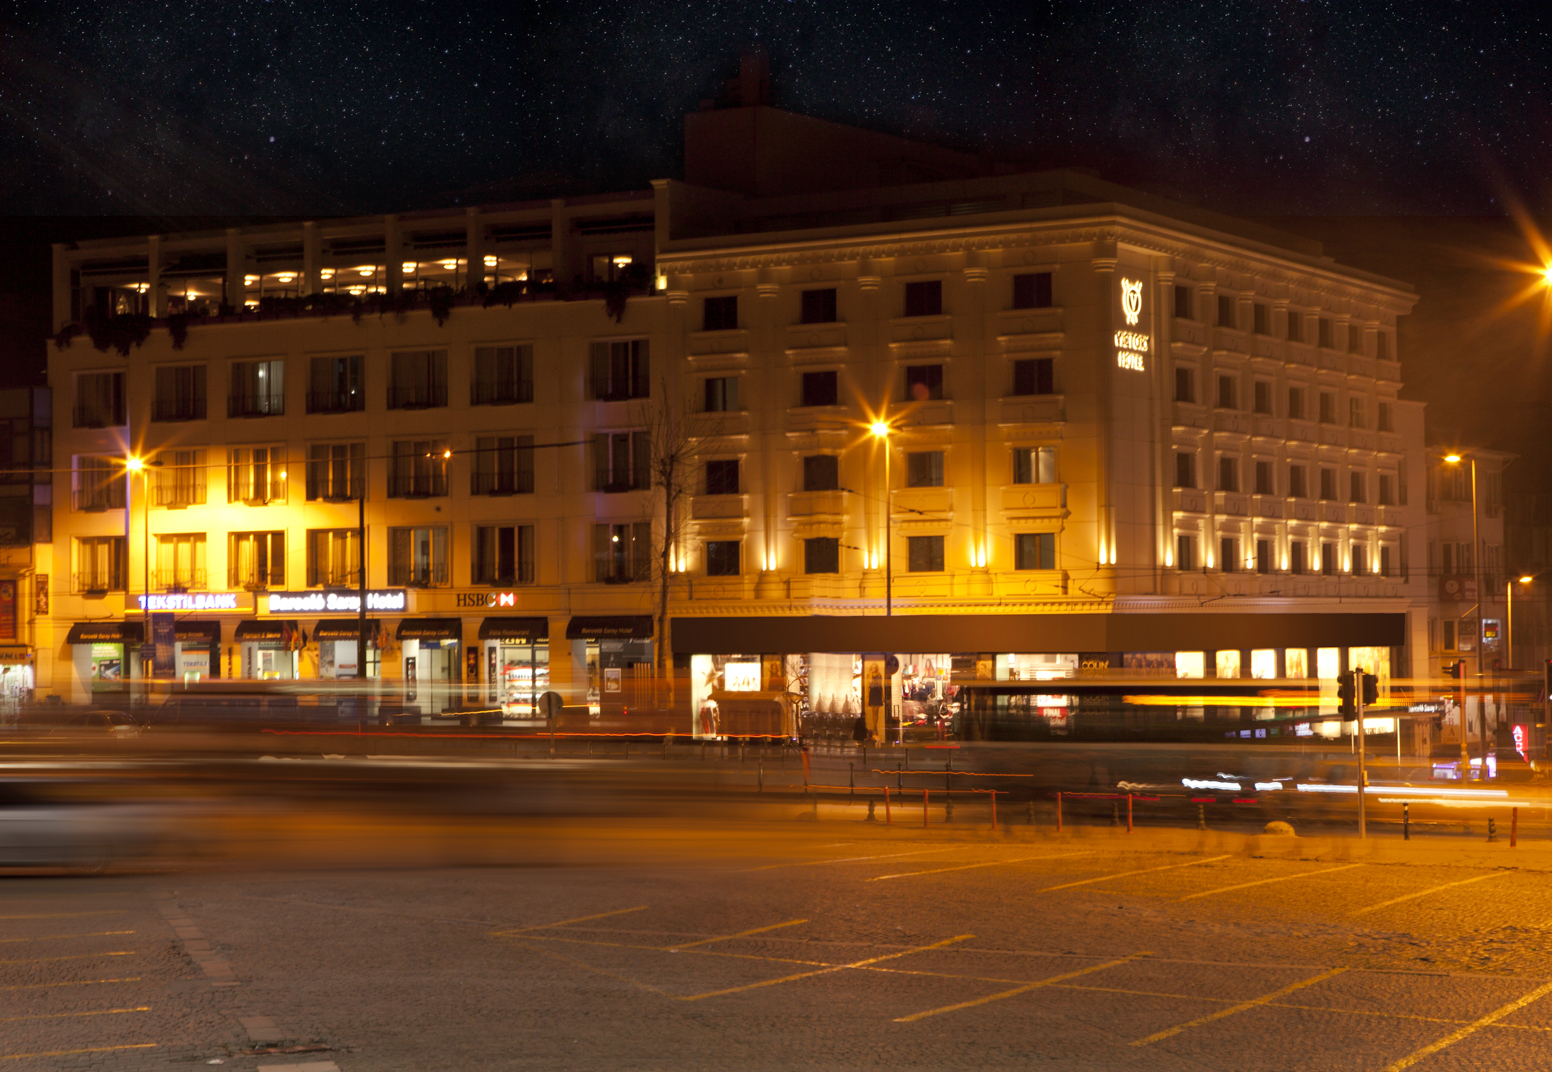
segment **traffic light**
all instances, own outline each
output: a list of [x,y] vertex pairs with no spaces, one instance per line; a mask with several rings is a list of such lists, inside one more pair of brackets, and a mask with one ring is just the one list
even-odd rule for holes
[[1356,716],[1354,674],[1351,670],[1338,675],[1339,684],[1338,695],[1340,702],[1339,711],[1342,716]]
[[[1465,660],[1457,660],[1446,664],[1445,669],[1446,676],[1456,679],[1460,679],[1464,677]],[[1552,669],[1548,671],[1552,674]]]
[[1362,698],[1365,708],[1377,704],[1379,699],[1378,688],[1378,678],[1375,674],[1363,673],[1362,678]]

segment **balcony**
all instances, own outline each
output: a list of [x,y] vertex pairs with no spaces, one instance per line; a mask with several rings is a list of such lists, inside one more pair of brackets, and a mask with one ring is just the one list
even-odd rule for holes
[[159,507],[171,509],[179,509],[194,506],[201,506],[207,504],[208,484],[204,470],[197,470],[186,479],[159,483],[153,488],[152,495],[154,504]]
[[364,411],[365,405],[364,392],[359,390],[341,391],[309,392],[307,396],[307,414],[333,414]]
[[534,474],[530,471],[508,473],[474,472],[471,482],[471,495],[504,496],[522,494],[532,494],[534,490]]
[[253,395],[241,394],[228,397],[228,418],[252,418],[284,415],[284,398],[281,394],[261,395]]
[[103,512],[108,510],[123,509],[125,504],[123,481],[116,480],[108,485],[76,490],[72,492],[72,509],[81,512]]
[[838,489],[833,490],[796,492],[789,493],[788,517],[799,518],[831,517],[839,519],[846,513],[846,492]]
[[692,496],[691,505],[691,517],[698,520],[743,518],[745,514],[745,496],[740,494],[701,494]]
[[1006,485],[1002,490],[1002,508],[1005,516],[1021,518],[1051,518],[1061,516],[1066,508],[1066,484],[1052,484]]
[[124,587],[121,571],[111,570],[104,572],[80,572],[72,574],[72,593],[86,595],[101,594],[111,591],[122,591]]
[[230,501],[250,506],[263,506],[273,504],[284,504],[287,498],[287,487],[285,479],[277,478],[266,483],[250,484],[245,483],[231,488]]
[[207,413],[206,399],[202,398],[155,398],[153,402],[151,420],[159,422],[174,422],[200,420],[206,419]]
[[421,588],[446,586],[449,582],[449,569],[445,563],[412,566],[400,563],[391,565],[389,573],[389,582],[391,586]]
[[202,569],[159,569],[152,572],[153,586],[160,591],[173,593],[205,590],[207,586],[206,571]]
[[123,412],[114,412],[104,407],[94,406],[76,406],[72,412],[72,424],[75,429],[98,429],[123,426],[125,422]]
[[533,385],[531,381],[518,382],[475,381],[471,386],[471,405],[507,405],[533,402]]
[[447,390],[445,384],[432,386],[421,385],[404,387],[390,387],[387,396],[387,405],[389,409],[421,409],[447,407]]
[[284,589],[285,583],[283,571],[246,570],[248,571],[233,569],[228,573],[228,588],[235,591],[240,590],[259,592],[273,588]]

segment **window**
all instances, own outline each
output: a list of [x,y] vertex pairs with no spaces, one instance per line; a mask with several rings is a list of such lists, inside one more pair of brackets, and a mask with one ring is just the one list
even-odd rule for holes
[[1048,395],[1054,393],[1054,360],[1050,358],[1019,359],[1013,362],[1013,395]]
[[1375,336],[1375,355],[1378,359],[1385,360],[1389,360],[1389,349],[1388,336],[1383,332],[1377,332]]
[[1395,504],[1394,495],[1394,477],[1390,474],[1378,474],[1378,488],[1377,503],[1382,506],[1391,506]]
[[1021,533],[1015,535],[1015,569],[1020,570],[1055,570],[1055,533]]
[[1176,549],[1175,568],[1182,570],[1192,570],[1197,568],[1197,537],[1191,534],[1179,533],[1176,538]]
[[908,550],[908,572],[941,572],[944,568],[944,538],[939,534],[929,536],[912,536],[907,538]]
[[421,587],[443,586],[449,583],[447,552],[447,528],[443,527],[389,528],[389,585]]
[[206,588],[206,533],[197,533],[157,535],[156,562],[152,583],[161,590],[178,592]]
[[650,368],[648,339],[593,343],[591,350],[591,377],[592,395],[596,400],[611,401],[650,397]]
[[1218,390],[1217,395],[1217,407],[1225,409],[1233,409],[1237,407],[1237,395],[1234,377],[1220,374],[1217,379]]
[[287,477],[285,447],[235,447],[228,450],[227,482],[228,502],[256,505],[285,501]]
[[74,576],[74,592],[124,591],[124,571],[126,540],[121,536],[85,537],[76,539],[76,568]]
[[832,574],[839,573],[839,540],[833,537],[816,537],[804,539],[804,574]]
[[162,451],[156,457],[160,465],[155,466],[154,500],[156,505],[166,508],[180,508],[207,503],[208,479],[206,467],[206,453],[204,449]]
[[731,495],[739,493],[739,461],[735,459],[708,460],[705,467],[705,495]]
[[228,417],[257,417],[284,414],[284,361],[277,359],[262,361],[245,361],[233,362],[230,367],[230,388],[228,402]]
[[1256,460],[1255,465],[1255,490],[1258,495],[1275,495],[1275,483],[1273,473],[1273,464],[1269,461]]
[[265,532],[231,533],[229,537],[228,559],[229,589],[259,589],[285,586],[285,533],[281,531]]
[[907,453],[907,487],[943,487],[943,452],[939,451]]
[[1362,503],[1366,502],[1365,474],[1357,471],[1350,471],[1349,476],[1350,480],[1349,501],[1353,503]]
[[1196,403],[1194,376],[1194,370],[1187,367],[1177,366],[1174,371],[1174,401],[1182,403]]
[[905,390],[904,401],[923,401],[943,398],[943,365],[917,365],[906,367],[904,371]]
[[1321,391],[1319,397],[1319,422],[1325,424],[1335,424],[1335,395],[1331,392]]
[[1266,381],[1256,380],[1253,386],[1253,411],[1258,414],[1267,415],[1272,415],[1272,384]]
[[360,535],[357,529],[336,529],[332,530],[309,530],[306,535],[307,542],[306,583],[308,587],[358,587],[360,583]]
[[1367,546],[1355,543],[1351,549],[1351,573],[1355,575],[1362,575],[1369,572]]
[[471,405],[498,405],[528,403],[534,401],[532,345],[514,345],[494,347],[478,347],[475,351],[474,376],[471,385]]
[[596,524],[594,528],[595,580],[604,583],[627,583],[649,580],[651,576],[652,543],[650,522],[638,522],[627,524]]
[[1271,540],[1263,539],[1256,539],[1255,557],[1256,571],[1262,574],[1272,573],[1273,569]]
[[708,576],[738,576],[741,572],[740,553],[741,541],[736,540],[706,541],[706,572]]
[[702,330],[709,332],[715,331],[734,330],[738,328],[738,299],[736,295],[708,297],[703,300],[703,319]]
[[1325,317],[1320,317],[1317,322],[1318,334],[1318,347],[1332,349],[1333,342],[1332,320]]
[[444,440],[392,441],[389,463],[389,483],[388,494],[390,498],[447,496],[446,466],[448,449]]
[[735,412],[739,410],[738,390],[739,376],[707,378],[704,382],[704,411],[709,412]]
[[1237,572],[1239,559],[1238,540],[1236,537],[1226,537],[1220,537],[1219,568],[1224,572]]
[[1253,317],[1253,333],[1257,335],[1270,335],[1270,310],[1266,304],[1257,302],[1252,305]]
[[473,556],[471,582],[477,585],[499,586],[535,583],[535,525],[501,526],[479,525],[473,529]]
[[1306,543],[1297,540],[1290,543],[1290,572],[1294,574],[1304,574],[1307,568],[1306,557]]
[[1286,329],[1288,342],[1302,342],[1303,315],[1297,311],[1289,309],[1286,316]]
[[838,458],[833,455],[812,455],[803,457],[803,491],[825,491],[839,489]]
[[905,284],[905,317],[937,316],[942,314],[942,284],[940,280],[910,282]]
[[835,288],[822,288],[802,291],[801,298],[800,323],[807,324],[833,323],[837,321],[837,292]]
[[121,426],[125,424],[124,372],[80,373],[75,380],[75,403],[73,411],[73,425],[77,428],[100,428]]
[[152,421],[184,421],[206,419],[206,368],[203,364],[189,366],[161,367],[155,368],[155,391],[152,410]]
[[1238,459],[1227,456],[1219,456],[1218,490],[1225,492],[1239,492],[1238,469]]
[[1290,419],[1301,420],[1306,418],[1305,403],[1305,390],[1300,387],[1290,387],[1288,391],[1288,403],[1287,414]]
[[1320,499],[1324,501],[1333,501],[1337,498],[1336,493],[1336,470],[1329,468],[1320,468]]
[[75,464],[74,510],[95,512],[111,509],[121,509],[125,506],[126,472],[124,463],[120,458],[109,456],[76,456]]
[[1051,447],[1024,448],[1020,447],[1013,450],[1013,484],[1052,484],[1057,482],[1056,467],[1056,449]]
[[513,436],[478,437],[475,441],[476,451],[471,473],[471,495],[496,495],[531,494],[534,489],[534,458],[533,437],[529,435]]
[[1233,328],[1237,327],[1235,311],[1236,302],[1233,296],[1227,295],[1217,295],[1218,327]]
[[1348,323],[1348,352],[1354,354],[1362,354],[1364,350],[1363,342],[1364,330],[1362,326],[1358,324]]
[[644,430],[601,434],[596,436],[594,449],[595,471],[594,490],[612,493],[647,489],[651,482],[650,434]]
[[309,381],[306,409],[309,414],[357,412],[365,409],[365,397],[363,385],[363,355],[312,357],[309,364]]
[[1349,398],[1349,427],[1360,429],[1365,427],[1364,402],[1359,398]]
[[1390,577],[1392,569],[1392,550],[1390,546],[1382,545],[1379,550],[1379,574],[1383,577]]
[[1453,619],[1445,619],[1443,622],[1443,638],[1444,650],[1452,651],[1456,650],[1457,639],[1456,630],[1457,622]]
[[1299,464],[1291,464],[1289,468],[1289,497],[1302,499],[1307,497],[1308,491],[1306,466]]
[[1013,309],[1047,308],[1053,306],[1053,278],[1051,272],[1017,274],[1013,278]]
[[1192,488],[1196,487],[1195,464],[1195,454],[1182,451],[1175,454],[1176,464],[1175,487]]
[[629,279],[632,272],[634,259],[630,253],[615,253],[613,254],[594,254],[589,259],[590,275],[593,280],[599,282],[616,282]]
[[306,476],[306,496],[308,501],[347,501],[362,498],[365,493],[366,465],[365,442],[332,444],[313,444],[309,446]]
[[1177,284],[1173,287],[1174,295],[1174,314],[1176,318],[1190,319],[1194,318],[1193,290],[1189,286]]
[[447,406],[447,357],[445,351],[406,351],[391,354],[388,409],[412,409],[442,407]]
[[1391,403],[1382,401],[1377,404],[1377,418],[1376,429],[1381,432],[1394,432],[1393,413],[1393,407]]
[[801,381],[801,405],[805,407],[830,406],[838,404],[838,379],[835,370],[803,373]]
[[1330,576],[1335,574],[1337,565],[1336,558],[1337,554],[1335,542],[1321,542],[1321,567],[1320,571],[1322,575]]

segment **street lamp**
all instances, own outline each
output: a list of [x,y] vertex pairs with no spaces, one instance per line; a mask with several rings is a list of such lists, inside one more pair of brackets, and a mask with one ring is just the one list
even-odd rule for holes
[[[125,463],[127,472],[141,475],[143,504],[142,509],[144,520],[143,537],[144,579],[143,629],[142,646],[151,640],[150,617],[150,597],[151,592],[150,573],[149,498],[147,466],[159,466],[163,463],[159,460],[148,461],[138,456],[129,456]],[[132,500],[126,488],[126,507],[128,516],[132,518]],[[142,679],[146,679],[149,675],[142,658],[141,673]]]
[[870,425],[869,432],[882,443],[884,451],[885,487],[886,493],[884,527],[886,582],[886,616],[892,616],[892,488],[890,476],[890,450],[888,438],[892,432],[891,426],[883,420],[877,420]]
[[1514,584],[1529,585],[1534,579],[1534,575],[1526,575],[1518,578],[1517,582],[1513,579],[1506,581],[1506,634],[1505,639],[1507,668],[1512,670],[1514,661],[1513,656],[1512,621],[1512,600]]
[[[1479,685],[1483,670],[1483,646],[1482,607],[1484,594],[1481,587],[1476,468],[1475,456],[1469,458],[1471,480],[1472,560],[1472,575],[1476,597],[1476,651]],[[1470,767],[1465,704],[1461,705],[1461,748],[1463,768],[1462,782],[1469,780]],[[1482,720],[1481,734],[1483,747],[1483,774],[1486,775],[1486,729],[1484,713],[1479,709],[1479,716]],[[1451,465],[1459,465],[1463,460],[1461,454],[1452,452],[1444,457],[1444,461]]]

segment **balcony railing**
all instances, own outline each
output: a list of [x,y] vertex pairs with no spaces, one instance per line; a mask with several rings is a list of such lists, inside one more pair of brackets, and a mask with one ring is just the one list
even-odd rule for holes
[[242,482],[229,486],[230,501],[256,506],[285,502],[287,498],[287,480],[277,477],[267,482],[254,484]]
[[204,398],[157,398],[153,400],[152,420],[162,422],[201,420],[207,417],[207,404]]
[[307,396],[307,413],[312,414],[329,414],[364,411],[365,405],[364,391],[348,391],[309,392]]
[[190,477],[182,481],[161,483],[153,488],[153,500],[156,506],[165,508],[174,509],[206,504],[208,492],[208,481],[203,470],[193,470]]
[[273,573],[262,571],[244,571],[232,569],[228,575],[228,589],[235,590],[262,591],[271,588],[283,588],[285,583],[283,574],[278,572]]
[[255,395],[239,394],[228,397],[228,417],[254,417],[275,416],[284,415],[284,395]]
[[390,569],[389,585],[407,587],[440,587],[448,584],[449,570],[445,563],[429,566],[410,566],[395,564]]
[[528,403],[533,402],[533,386],[531,382],[509,382],[475,381],[471,386],[471,405],[498,405]]
[[430,386],[389,387],[387,404],[389,409],[411,409],[445,407],[447,403],[447,390],[445,384],[431,387]]
[[445,475],[439,475],[434,479],[417,479],[398,476],[390,477],[388,493],[389,498],[415,498],[440,497],[448,495]]
[[115,413],[103,407],[93,406],[78,406],[73,408],[72,417],[73,428],[92,429],[122,426],[125,422],[122,413]]
[[471,494],[497,496],[501,495],[530,494],[534,492],[534,477],[531,471],[513,473],[473,473]]
[[72,590],[76,593],[91,593],[123,590],[124,586],[121,571],[111,570],[106,572],[79,572],[72,574]]
[[121,480],[108,485],[76,490],[72,492],[72,510],[86,512],[101,512],[112,509],[122,509],[125,504],[124,489]]
[[207,587],[206,571],[202,569],[180,569],[174,568],[153,570],[152,577],[154,586],[161,591],[170,592],[203,591]]

